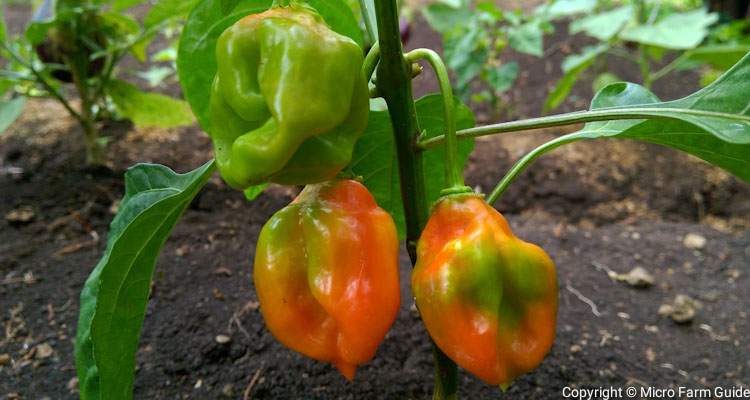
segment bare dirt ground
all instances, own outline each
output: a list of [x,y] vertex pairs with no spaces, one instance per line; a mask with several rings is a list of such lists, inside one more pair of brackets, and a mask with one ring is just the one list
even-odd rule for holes
[[[517,182],[498,205],[519,237],[543,246],[557,263],[560,286],[560,310],[556,344],[539,369],[520,378],[505,395],[463,372],[460,391],[464,398],[522,398],[559,399],[563,387],[638,386],[712,388],[750,385],[750,297],[750,186],[696,159],[657,146],[628,142],[603,141],[570,145],[540,159]],[[309,360],[280,346],[264,328],[252,282],[251,262],[258,233],[267,218],[290,201],[294,191],[275,186],[250,204],[214,177],[177,225],[159,260],[139,350],[135,399],[291,398],[348,399],[426,399],[432,390],[432,363],[428,337],[414,310],[408,288],[409,260],[402,255],[402,310],[373,361],[360,369],[354,383],[347,383],[332,367]],[[185,173],[211,157],[210,142],[198,127],[170,130],[136,130],[126,123],[109,124],[105,130],[113,139],[109,169],[84,169],[80,130],[52,101],[31,101],[23,116],[0,141],[0,226],[0,399],[65,399],[78,397],[72,353],[79,293],[86,277],[101,255],[112,213],[123,193],[122,174],[134,162],[158,162]],[[468,183],[487,192],[520,154],[563,130],[548,130],[480,140],[466,172]],[[544,62],[517,56],[527,77],[512,94],[519,115],[537,115],[549,84],[561,73],[546,64],[558,65],[563,53],[554,53]],[[694,318],[682,325],[658,312],[662,304],[672,303],[677,295],[690,296]],[[608,272],[626,273],[635,267],[645,268],[654,278],[653,285],[639,289],[609,277]],[[696,88],[693,77],[684,74],[656,91],[664,98],[678,97]],[[419,23],[409,47],[435,46],[437,37]],[[583,82],[564,109],[584,108],[576,103],[590,94],[589,83]],[[435,82],[423,75],[415,83],[418,95],[430,91]],[[574,49],[584,39],[567,37],[563,31],[549,41],[569,40]],[[29,220],[20,222],[17,213],[25,213]]]

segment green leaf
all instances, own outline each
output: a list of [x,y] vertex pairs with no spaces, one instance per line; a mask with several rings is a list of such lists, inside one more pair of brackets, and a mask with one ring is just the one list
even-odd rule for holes
[[731,44],[729,45],[711,45],[701,46],[685,53],[684,58],[689,62],[698,62],[707,64],[722,70],[727,70],[740,60],[746,54],[750,51],[750,45],[744,44]]
[[555,19],[572,15],[585,13],[596,8],[597,4],[597,0],[557,0],[548,2],[545,4],[540,6],[535,9],[535,14],[543,16],[549,19]]
[[157,25],[169,19],[182,17],[188,14],[200,0],[160,0],[153,5],[153,6],[146,15],[144,19],[144,27],[147,29]]
[[[25,30],[24,35],[33,46],[43,41],[47,34],[48,29],[53,25],[54,25],[57,18],[56,6],[53,0],[45,0],[34,12],[30,21]],[[65,12],[65,14],[69,16],[71,12]]]
[[519,72],[519,67],[517,62],[513,61],[513,62],[506,63],[497,68],[494,68],[488,71],[486,81],[496,93],[501,93],[510,89],[516,80]]
[[558,107],[565,100],[582,73],[590,67],[598,56],[606,52],[610,48],[605,43],[600,45],[587,47],[583,49],[583,53],[569,56],[563,61],[562,66],[564,75],[557,83],[546,99],[543,108],[545,113]]
[[639,25],[626,28],[619,37],[625,40],[675,50],[683,50],[695,48],[708,36],[708,27],[717,21],[718,15],[714,13],[709,13],[704,8],[688,12],[671,14],[651,25]]
[[191,201],[207,181],[214,169],[214,162],[210,161],[199,168],[187,174],[177,174],[162,165],[140,164],[130,168],[125,174],[126,190],[117,214],[111,224],[105,252],[87,280],[82,290],[75,348],[76,367],[79,380],[80,398],[84,400],[109,400],[132,399],[136,352],[149,294],[152,275],[161,248],[180,217]]
[[17,97],[8,101],[0,100],[0,134],[2,134],[22,113],[26,101],[26,97]]
[[432,3],[427,6],[422,8],[422,14],[430,26],[435,30],[441,33],[445,34],[452,31],[458,26],[463,26],[467,25],[467,21],[471,21],[475,18],[472,10],[466,6],[453,6],[441,3]]
[[269,185],[268,183],[252,186],[248,188],[243,191],[245,197],[247,201],[252,201],[256,199],[260,194],[262,194]]
[[598,75],[594,80],[592,84],[592,88],[594,93],[598,92],[605,87],[609,85],[614,83],[624,81],[616,75],[609,72],[605,72]]
[[588,35],[603,41],[607,41],[611,39],[624,27],[626,23],[632,19],[634,15],[632,6],[627,5],[605,12],[588,16],[583,18],[572,21],[569,28],[571,34],[584,32]]
[[463,94],[466,90],[468,85],[482,70],[489,54],[487,47],[481,44],[487,42],[487,32],[477,24],[473,24],[468,26],[466,31],[461,30],[452,32],[445,36],[444,47],[444,52],[447,65],[456,75],[456,88],[458,92]]
[[750,181],[750,53],[736,65],[712,84],[684,98],[666,102],[657,102],[656,96],[637,84],[617,83],[604,88],[592,101],[592,109],[616,106],[618,110],[636,107],[640,109],[653,109],[653,116],[660,119],[616,121],[589,123],[576,135],[586,139],[610,137],[634,139],[663,145],[692,154],[722,168],[746,181]]
[[139,4],[143,2],[143,0],[114,0],[112,7],[113,11],[117,11],[117,12],[125,10]]
[[0,7],[0,43],[5,43],[6,39],[7,39],[7,32],[4,13],[4,7]]
[[508,30],[508,42],[511,47],[519,52],[539,57],[543,56],[543,31],[541,28],[539,21],[532,21]]
[[[367,129],[356,145],[351,165],[354,173],[363,177],[363,182],[373,194],[379,205],[393,216],[402,239],[405,235],[405,223],[400,192],[399,174],[390,119],[387,111],[371,111]],[[423,152],[423,161],[427,199],[430,203],[435,201],[446,184],[444,173],[444,159],[443,146]],[[426,132],[426,137],[433,137],[444,133],[442,99],[441,95],[428,95],[416,101],[416,110],[420,128]],[[456,99],[457,129],[471,128],[474,124],[474,116],[469,108]],[[461,140],[458,147],[459,153],[459,163],[464,166],[473,148],[473,140]]]
[[146,80],[151,87],[161,86],[166,78],[170,76],[174,72],[173,68],[161,66],[153,67],[145,71],[139,71],[135,74],[142,79]]
[[189,125],[194,121],[190,108],[186,102],[160,94],[143,92],[132,84],[119,80],[111,80],[107,87],[107,92],[111,98],[117,110],[124,116],[132,120],[137,127],[160,127],[165,128]]
[[[178,54],[177,65],[180,82],[185,97],[203,128],[208,130],[208,109],[211,85],[216,71],[215,48],[216,41],[222,32],[242,17],[268,9],[272,5],[272,0],[204,0],[195,7],[188,18],[182,32]],[[306,2],[315,8],[335,32],[351,37],[362,47],[363,37],[359,25],[350,8],[342,0],[311,0]]]

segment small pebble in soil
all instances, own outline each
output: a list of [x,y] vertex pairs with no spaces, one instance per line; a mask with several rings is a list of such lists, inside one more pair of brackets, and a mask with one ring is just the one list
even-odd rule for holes
[[699,234],[693,233],[689,233],[684,237],[683,241],[683,245],[688,248],[696,250],[699,250],[705,247],[707,241],[705,237]]
[[641,267],[636,267],[632,269],[632,270],[625,274],[619,274],[615,276],[616,280],[624,282],[633,287],[640,288],[644,288],[653,285],[654,281],[654,277],[645,269]]
[[18,225],[25,224],[30,222],[34,219],[36,215],[32,207],[28,206],[21,206],[17,208],[12,210],[5,215],[6,220],[13,225]]
[[697,309],[700,308],[700,303],[686,295],[680,294],[675,297],[675,298],[672,304],[662,304],[658,311],[659,315],[668,316],[676,323],[688,323],[694,319]]
[[79,382],[77,377],[72,377],[68,382],[66,386],[69,391],[69,392],[74,393],[78,390],[78,384]]
[[53,348],[47,343],[46,342],[40,344],[36,346],[36,350],[35,357],[38,359],[43,359],[47,358],[51,356],[53,352]]
[[230,337],[226,335],[220,334],[215,337],[215,341],[220,344],[226,344],[230,342],[231,340],[231,338]]

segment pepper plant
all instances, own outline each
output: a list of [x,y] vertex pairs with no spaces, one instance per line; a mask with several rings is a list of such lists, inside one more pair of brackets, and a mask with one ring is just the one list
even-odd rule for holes
[[157,126],[165,128],[191,124],[194,120],[187,105],[184,101],[155,93],[143,92],[137,86],[118,78],[117,66],[124,57],[131,55],[141,62],[146,60],[148,46],[157,34],[177,18],[187,13],[195,1],[162,0],[155,5],[141,23],[123,12],[143,1],[89,0],[44,0],[37,8],[22,35],[8,37],[0,9],[0,57],[6,61],[0,71],[0,95],[8,99],[0,103],[0,134],[19,116],[28,97],[48,97],[57,100],[79,124],[83,132],[87,164],[98,165],[105,163],[106,137],[102,137],[100,126],[102,121],[124,117],[141,127]]
[[[438,54],[430,49],[402,50],[396,0],[361,1],[360,5],[370,37],[378,39],[366,55],[350,50],[364,42],[357,20],[344,1],[203,0],[192,11],[182,35],[178,59],[181,84],[198,120],[214,141],[217,159],[180,175],[162,165],[137,164],[126,172],[126,192],[111,226],[105,252],[83,287],[76,342],[76,360],[81,399],[131,399],[136,353],[158,252],[186,208],[218,167],[226,182],[253,198],[270,182],[308,185],[292,203],[275,214],[264,226],[255,253],[253,278],[267,328],[282,344],[309,357],[335,365],[347,379],[356,381],[355,369],[370,359],[394,319],[399,302],[397,237],[403,240],[414,269],[410,286],[434,345],[435,371],[434,399],[458,398],[458,365],[488,383],[504,388],[520,375],[535,370],[554,342],[557,310],[557,278],[552,258],[542,249],[515,236],[493,204],[535,159],[562,145],[582,140],[631,139],[654,143],[690,153],[750,182],[750,53],[709,86],[680,100],[661,101],[644,86],[623,82],[607,85],[594,96],[590,110],[476,127],[470,110],[454,97],[446,67]],[[581,130],[555,138],[522,156],[485,197],[463,183],[463,169],[476,137],[586,122]],[[414,100],[410,83],[420,62],[436,74],[441,92]],[[367,125],[360,123],[361,98],[384,98],[388,110],[373,106],[367,112]],[[340,96],[329,96],[334,85]]]

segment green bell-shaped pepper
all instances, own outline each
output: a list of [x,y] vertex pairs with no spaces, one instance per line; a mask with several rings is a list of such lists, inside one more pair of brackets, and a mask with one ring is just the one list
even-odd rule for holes
[[306,6],[293,4],[285,7],[276,7],[261,13],[247,16],[224,31],[218,40],[216,50],[218,68],[211,91],[209,133],[214,143],[217,162],[222,176],[229,185],[240,190],[259,183],[303,184],[316,183],[333,178],[351,159],[354,144],[365,128],[369,111],[369,95],[365,78],[361,70],[363,59],[362,49],[351,39],[332,31],[317,13]]

